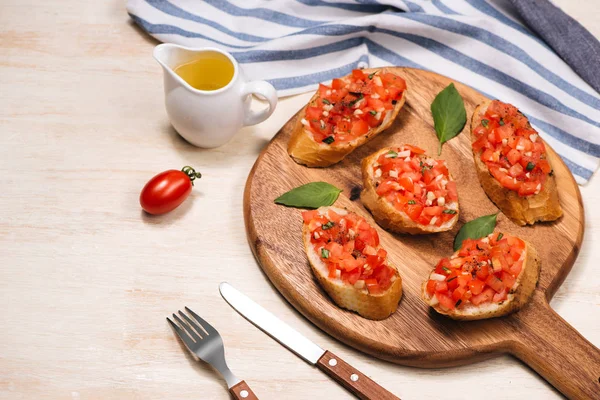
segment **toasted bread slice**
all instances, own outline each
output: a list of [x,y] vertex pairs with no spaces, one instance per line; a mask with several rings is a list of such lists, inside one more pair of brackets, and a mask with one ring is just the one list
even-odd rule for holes
[[[364,205],[371,213],[378,224],[387,230],[399,233],[418,234],[426,234],[447,231],[452,229],[458,220],[459,216],[459,211],[458,200],[445,202],[444,198],[444,210],[452,210],[456,214],[451,214],[447,211],[448,215],[453,215],[452,218],[444,222],[439,226],[435,224],[423,224],[411,219],[407,213],[397,208],[388,200],[377,193],[377,179],[374,175],[375,165],[383,154],[404,150],[404,145],[397,148],[384,148],[363,159],[362,164],[363,190],[361,193],[361,200]],[[423,154],[415,155],[411,152],[410,157],[418,157],[425,166],[426,162],[433,159]],[[447,177],[444,177],[445,183],[454,182],[449,171]],[[420,153],[421,149],[416,148]],[[439,205],[436,201],[435,205]]]
[[[311,241],[311,232],[309,224],[305,223],[302,230],[305,249],[312,270],[318,282],[336,304],[341,307],[356,312],[365,318],[373,320],[381,320],[386,318],[396,310],[402,294],[402,280],[397,268],[386,261],[386,265],[393,269],[390,286],[381,293],[371,294],[364,284],[358,286],[359,281],[354,285],[344,281],[339,277],[330,277],[328,267],[317,253],[314,245]],[[327,215],[327,211],[331,209],[340,215],[349,215],[348,210],[334,207],[322,207],[317,210],[320,215]]]
[[[473,151],[476,170],[482,187],[488,196],[505,215],[517,224],[523,226],[529,224],[533,224],[539,221],[553,221],[561,217],[563,213],[559,201],[558,192],[554,175],[549,175],[542,189],[539,193],[524,197],[520,196],[516,191],[505,188],[491,174],[487,166],[481,159],[481,152]],[[477,106],[474,111],[471,123],[471,139],[474,143],[476,139],[474,132],[475,128],[479,126],[491,101],[487,101]],[[543,141],[539,137],[537,141]]]
[[[485,319],[503,316],[516,311],[523,307],[529,300],[535,289],[539,277],[541,262],[536,250],[530,243],[521,239],[525,246],[518,262],[522,262],[522,267],[519,274],[511,279],[515,279],[514,283],[506,293],[504,299],[496,302],[492,301],[486,301],[478,304],[474,304],[468,300],[452,309],[443,306],[436,296],[437,292],[432,295],[428,292],[427,287],[428,282],[433,279],[438,277],[435,268],[429,276],[429,279],[423,283],[422,290],[422,297],[426,303],[435,309],[435,311],[456,320],[474,320]],[[488,236],[488,240],[492,240],[493,237],[497,237],[503,233],[494,233]],[[460,250],[454,253],[453,257],[457,258]],[[495,262],[490,260],[490,272],[492,269],[491,265]],[[470,291],[470,285],[465,286]],[[446,281],[450,279],[448,274]],[[449,260],[452,262],[453,258]]]
[[[308,106],[315,105],[319,97],[318,90],[298,116],[295,127],[288,144],[288,154],[293,158],[295,162],[311,167],[326,167],[334,164],[340,161],[355,149],[372,139],[392,124],[405,102],[407,90],[403,90],[401,98],[396,103],[393,109],[385,115],[382,123],[376,127],[370,129],[367,133],[347,142],[329,144],[315,141],[311,132],[302,123],[305,118],[305,113]],[[371,74],[375,72],[382,73],[390,72],[398,75],[402,72],[401,68],[393,67],[388,67],[384,68],[374,68],[362,70],[366,74]]]

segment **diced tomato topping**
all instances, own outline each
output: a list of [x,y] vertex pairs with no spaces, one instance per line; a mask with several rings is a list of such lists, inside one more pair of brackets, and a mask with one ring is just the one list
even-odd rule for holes
[[470,302],[477,306],[483,303],[490,302],[491,302],[495,294],[494,290],[490,288],[486,288],[483,292],[478,295],[475,295],[471,297]]
[[523,182],[519,188],[518,192],[520,196],[527,196],[535,193],[538,189],[538,185],[542,185],[540,183],[536,182]]
[[344,81],[342,79],[336,78],[332,80],[332,89],[338,90],[342,88],[346,85]]
[[473,295],[477,295],[481,293],[483,290],[485,286],[485,282],[482,281],[478,279],[473,279],[469,284],[469,289]]
[[503,187],[517,192],[519,196],[525,197],[539,193],[552,170],[547,158],[545,147],[538,134],[531,126],[526,117],[519,112],[517,108],[511,105],[496,100],[491,102],[479,125],[473,131],[475,138],[472,145],[473,149],[478,153],[480,158],[487,166],[491,174]]
[[436,296],[443,309],[448,310],[470,303],[477,305],[490,302],[497,303],[504,301],[513,288],[522,268],[525,257],[525,242],[518,238],[510,235],[499,233],[493,233],[482,239],[468,239],[464,240],[459,250],[450,258],[441,259],[434,271],[436,274],[444,276],[444,280],[436,279],[431,279],[427,281],[425,290],[430,297]]
[[313,140],[320,143],[331,144],[336,144],[348,142],[366,134],[372,129],[381,125],[387,113],[401,98],[406,88],[406,82],[400,77],[391,73],[367,73],[358,69],[352,72],[348,77],[333,79],[331,85],[320,84],[317,92],[318,96],[306,109],[304,118],[301,122],[312,135]]
[[436,283],[434,280],[430,280],[427,282],[426,289],[427,293],[431,296],[433,295],[435,291]]
[[458,196],[456,184],[450,177],[446,162],[442,160],[436,160],[424,154],[424,150],[410,145],[403,145],[399,147],[389,148],[382,152],[373,166],[373,173],[377,194],[387,200],[397,209],[404,212],[411,220],[424,225],[440,226],[456,217]]
[[436,296],[437,297],[442,308],[446,310],[453,310],[455,307],[455,303],[452,299],[452,298],[447,295],[438,293]]
[[377,231],[363,218],[354,213],[341,213],[329,208],[326,213],[321,210],[306,211],[302,213],[303,220],[309,229],[314,250],[323,262],[327,265],[329,278],[339,279],[360,289],[365,288],[371,294],[381,293],[388,289],[396,278],[396,270],[387,264],[387,253],[384,249],[379,247],[379,237]]
[[351,134],[356,137],[361,136],[368,132],[370,128],[369,127],[368,123],[361,119],[353,123],[351,130]]

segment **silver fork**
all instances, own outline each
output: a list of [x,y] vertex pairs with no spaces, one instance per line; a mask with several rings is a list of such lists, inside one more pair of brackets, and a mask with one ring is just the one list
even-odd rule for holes
[[174,313],[173,316],[177,324],[167,317],[167,319],[179,337],[190,351],[200,359],[208,363],[218,371],[223,376],[227,383],[230,392],[235,399],[258,400],[256,396],[248,386],[245,381],[239,379],[234,375],[226,364],[223,341],[217,330],[186,306],[185,309],[194,320],[180,310],[178,312],[181,318]]

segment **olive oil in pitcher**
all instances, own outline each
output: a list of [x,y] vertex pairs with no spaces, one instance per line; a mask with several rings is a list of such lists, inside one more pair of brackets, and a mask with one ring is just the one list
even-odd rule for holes
[[212,91],[220,89],[226,86],[232,80],[234,73],[234,66],[228,58],[218,53],[206,54],[201,58],[196,59],[189,61],[174,68],[174,72],[184,80],[191,86],[196,89],[204,91]]

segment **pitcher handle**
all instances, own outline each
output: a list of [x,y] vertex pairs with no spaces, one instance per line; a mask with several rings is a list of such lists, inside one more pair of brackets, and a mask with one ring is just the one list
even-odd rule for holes
[[277,104],[278,99],[275,88],[267,82],[263,81],[255,81],[246,83],[245,84],[241,93],[243,99],[250,94],[254,94],[268,101],[269,105],[267,108],[257,112],[247,109],[244,119],[244,124],[245,126],[257,124],[267,119],[273,112]]

